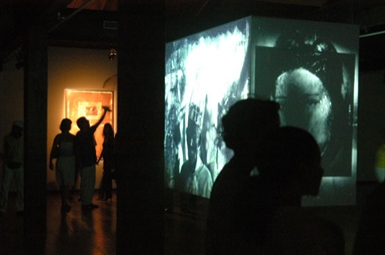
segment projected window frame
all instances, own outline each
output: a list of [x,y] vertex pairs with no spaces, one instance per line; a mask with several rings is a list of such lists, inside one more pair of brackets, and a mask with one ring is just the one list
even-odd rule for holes
[[104,124],[109,123],[114,129],[114,115],[113,111],[114,107],[114,91],[98,90],[85,90],[65,89],[65,117],[70,119],[72,123],[71,133],[76,134],[79,130],[79,129],[76,123],[77,119],[81,117],[85,117],[89,121],[91,126],[95,124],[100,118],[103,112],[102,106],[109,106],[112,112],[107,112],[105,117],[95,132],[96,150],[97,157],[99,157],[102,150],[103,139],[102,131],[103,133]]

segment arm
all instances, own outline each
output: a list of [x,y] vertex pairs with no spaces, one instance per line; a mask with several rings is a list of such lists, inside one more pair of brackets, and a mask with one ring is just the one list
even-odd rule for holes
[[103,148],[101,153],[99,159],[98,158],[96,164],[98,164],[102,158],[104,153],[104,148]]
[[74,152],[76,160],[76,165],[77,169],[81,169],[83,167],[82,163],[81,152],[81,145],[79,141],[80,138],[79,137],[80,135],[78,131],[74,139]]
[[55,155],[57,154],[57,150],[59,145],[59,136],[61,135],[57,135],[54,139],[50,154],[49,168],[52,170],[54,170],[53,159],[57,157],[59,155]]
[[94,130],[98,129],[97,128],[102,122],[105,117],[106,113],[111,111],[108,106],[102,106],[102,107],[104,111],[101,117],[98,121],[98,122],[94,124],[91,128]]

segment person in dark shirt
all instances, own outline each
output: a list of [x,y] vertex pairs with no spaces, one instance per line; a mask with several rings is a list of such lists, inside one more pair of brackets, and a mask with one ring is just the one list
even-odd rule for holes
[[103,120],[107,112],[111,111],[107,106],[102,106],[104,111],[101,117],[96,124],[90,127],[89,121],[85,117],[81,117],[77,120],[77,124],[80,130],[76,135],[75,140],[75,152],[77,167],[79,171],[81,179],[81,183],[80,186],[81,190],[81,194],[82,210],[85,211],[94,209],[99,207],[92,202],[94,191],[96,175],[96,166],[97,158],[96,154],[94,133]]
[[112,198],[112,171],[115,167],[115,142],[114,131],[110,123],[106,123],[104,126],[103,131],[104,140],[103,145],[103,149],[101,154],[97,162],[98,163],[103,157],[103,175],[101,183],[100,192],[100,200],[106,201]]
[[235,254],[236,246],[231,238],[235,228],[233,220],[235,218],[234,211],[235,196],[243,181],[249,177],[256,165],[255,151],[257,150],[260,138],[264,136],[268,131],[279,127],[280,123],[278,111],[280,106],[275,102],[249,98],[236,102],[222,119],[223,131],[222,135],[227,147],[234,151],[234,156],[224,167],[218,176],[213,186],[210,198],[205,245],[206,254]]

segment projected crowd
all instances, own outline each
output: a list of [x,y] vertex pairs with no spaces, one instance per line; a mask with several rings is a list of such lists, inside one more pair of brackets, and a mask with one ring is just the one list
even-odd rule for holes
[[236,101],[247,97],[248,91],[248,80],[249,74],[248,61],[249,25],[246,20],[227,25],[167,44],[166,52],[165,103],[166,107],[165,140],[164,145],[166,166],[165,177],[166,187],[175,188],[184,192],[208,198],[210,195],[213,183],[224,165],[229,161],[233,152],[225,146],[221,133],[221,118]]

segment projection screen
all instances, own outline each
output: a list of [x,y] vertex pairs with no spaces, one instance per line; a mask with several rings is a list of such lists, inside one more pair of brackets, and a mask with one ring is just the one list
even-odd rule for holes
[[227,149],[221,137],[221,118],[236,101],[249,97],[274,100],[281,104],[280,114],[282,126],[289,125],[301,127],[308,130],[316,139],[322,151],[322,162],[325,172],[322,182],[319,197],[303,199],[303,205],[349,205],[355,203],[356,157],[356,135],[358,92],[358,51],[359,27],[352,25],[256,17],[251,16],[195,34],[166,44],[165,73],[165,137],[164,144],[165,166],[165,183],[166,187],[209,198],[213,183],[226,162],[232,157],[232,151]]

